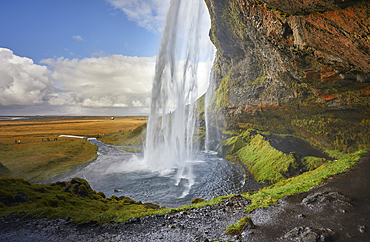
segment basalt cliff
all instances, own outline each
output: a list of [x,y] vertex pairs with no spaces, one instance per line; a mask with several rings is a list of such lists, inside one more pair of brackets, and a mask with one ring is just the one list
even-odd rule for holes
[[370,148],[370,3],[366,1],[332,0],[206,0],[211,17],[212,25],[209,35],[217,50],[217,54],[214,67],[215,89],[211,105],[213,117],[224,130],[243,130],[252,129],[280,134],[288,134],[309,139],[315,143],[326,147],[347,152]]

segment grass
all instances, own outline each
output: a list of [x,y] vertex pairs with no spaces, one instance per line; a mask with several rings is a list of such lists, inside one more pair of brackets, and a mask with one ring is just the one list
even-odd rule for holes
[[[45,180],[67,172],[72,168],[93,160],[97,156],[96,152],[97,148],[85,139],[67,138],[56,138],[60,135],[68,135],[87,136],[94,137],[108,135],[125,129],[127,130],[136,128],[146,122],[146,117],[117,117],[113,120],[107,117],[87,118],[56,119],[33,121],[4,121],[0,122],[0,164],[0,177],[7,177],[20,178],[33,183]],[[17,144],[15,141],[21,141]],[[50,141],[47,141],[48,137]]]
[[275,183],[284,179],[285,179],[282,173],[290,173],[295,170],[298,169],[299,165],[294,155],[292,154],[286,154],[273,148],[268,141],[264,140],[263,136],[258,134],[253,136],[248,144],[242,148],[238,150],[236,154],[244,165],[246,165],[254,176],[256,181],[266,183]]
[[263,183],[270,184],[276,183],[289,177],[300,171],[300,166],[294,153],[286,154],[272,147],[269,142],[265,140],[263,136],[259,134],[251,136],[248,129],[247,131],[223,141],[223,154],[227,160],[236,163],[242,163],[253,175],[256,181]]
[[118,145],[125,145],[140,146],[142,145],[144,140],[145,140],[146,130],[146,123],[145,123],[141,125],[132,130],[131,131],[127,130],[124,132],[116,132],[106,136],[99,138],[101,141],[109,144]]
[[85,139],[58,139],[58,141],[43,142],[37,141],[18,144],[1,144],[0,159],[3,165],[9,169],[12,173],[6,176],[21,178],[31,182],[39,182],[69,171],[73,167],[81,165],[96,158],[97,147]]
[[302,163],[306,166],[309,171],[311,171],[319,167],[327,162],[328,161],[324,158],[320,158],[316,157],[308,156],[309,157],[305,157],[302,159]]
[[250,205],[247,207],[247,211],[251,211],[258,208],[276,204],[279,199],[287,195],[304,192],[314,188],[320,185],[330,177],[336,174],[339,174],[347,171],[363,157],[369,150],[363,150],[350,154],[346,154],[336,151],[327,149],[326,151],[333,157],[334,157],[338,160],[329,161],[314,170],[306,172],[298,176],[286,179],[276,183],[259,191],[250,193],[243,194],[243,196],[252,201]]

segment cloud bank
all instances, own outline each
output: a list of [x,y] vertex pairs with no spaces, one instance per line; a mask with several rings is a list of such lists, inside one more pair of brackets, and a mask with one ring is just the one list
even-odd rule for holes
[[11,50],[4,48],[0,48],[0,106],[23,105],[29,105],[43,103],[49,92],[50,93],[53,87],[53,83],[50,78],[51,73],[46,66],[42,66],[35,64],[30,58],[15,56]]
[[66,59],[62,58],[41,60],[42,65],[35,64],[30,58],[16,56],[10,49],[0,48],[0,110],[7,110],[8,114],[12,109],[17,110],[22,106],[27,109],[31,106],[37,106],[39,110],[53,110],[54,114],[58,114],[55,110],[62,113],[76,114],[90,112],[99,112],[92,110],[103,109],[115,109],[119,108],[125,113],[148,113],[153,78],[155,67],[155,57],[130,57],[118,55],[80,59]]
[[138,23],[138,25],[150,31],[155,32],[161,32],[164,26],[166,15],[168,9],[170,4],[170,0],[105,0],[108,2],[114,7],[124,12],[129,20],[133,21]]
[[[154,79],[156,57],[131,57],[116,55],[78,59],[66,59],[62,57],[55,59],[46,59],[41,61],[41,65],[35,64],[30,58],[16,56],[10,49],[0,48],[0,115],[45,115],[49,114],[56,115],[147,115],[150,107],[152,83]],[[198,64],[198,95],[204,93],[207,87],[210,68],[213,60],[209,60]]]
[[85,108],[124,108],[143,107],[142,112],[148,111],[144,109],[149,107],[152,83],[154,74],[155,64],[155,57],[130,57],[119,55],[111,55],[113,56],[87,58],[83,59],[66,59],[62,58],[42,60],[41,64],[47,64],[53,71],[51,78],[56,81],[57,91],[49,101],[50,105],[64,105],[77,106]]

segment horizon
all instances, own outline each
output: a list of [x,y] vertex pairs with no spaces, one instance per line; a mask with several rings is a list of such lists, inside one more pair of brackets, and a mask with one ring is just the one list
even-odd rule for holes
[[[155,70],[155,66],[167,12],[169,5],[169,0],[159,2],[155,0],[141,0],[134,2],[126,0],[88,0],[77,1],[68,0],[61,2],[16,0],[0,3],[0,19],[4,24],[0,26],[1,35],[0,40],[0,116],[61,115],[97,115],[101,116],[128,115],[148,115],[150,111],[151,93]],[[207,84],[201,80],[208,80],[210,74],[207,70],[214,59],[214,55],[201,58],[199,70],[199,97],[207,90]],[[201,41],[205,43],[210,43],[207,31]],[[204,24],[210,26],[210,22]]]

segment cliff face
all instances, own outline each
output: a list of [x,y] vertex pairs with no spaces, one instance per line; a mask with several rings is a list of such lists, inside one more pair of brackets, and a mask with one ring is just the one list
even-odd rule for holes
[[212,20],[210,36],[218,51],[215,67],[216,90],[213,102],[213,116],[224,123],[226,129],[238,130],[250,128],[284,134],[293,134],[308,138],[322,145],[346,151],[350,151],[370,147],[370,4],[366,1],[330,0],[278,0],[206,0]]

